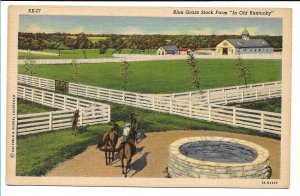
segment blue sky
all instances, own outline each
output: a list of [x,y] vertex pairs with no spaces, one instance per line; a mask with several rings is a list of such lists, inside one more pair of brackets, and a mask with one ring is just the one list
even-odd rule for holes
[[133,17],[111,16],[53,16],[41,15],[37,16],[33,15],[21,15],[19,30],[21,32],[43,32],[50,33],[55,32],[78,33],[82,32],[86,33],[103,34],[108,34],[112,33],[119,34],[189,34],[193,35],[202,34],[240,34],[246,25],[250,35],[282,35],[282,20],[279,18],[200,18],[162,17]]

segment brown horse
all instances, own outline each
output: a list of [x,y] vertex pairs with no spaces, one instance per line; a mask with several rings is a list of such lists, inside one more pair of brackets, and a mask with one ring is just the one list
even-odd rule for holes
[[77,126],[79,115],[79,110],[77,109],[74,114],[71,120],[72,127],[71,132],[71,133],[76,135],[77,131]]
[[[119,126],[115,125],[114,126],[111,130],[104,133],[103,138],[97,146],[100,150],[105,152],[105,156],[106,164],[107,165],[112,162],[114,161],[114,154],[116,145],[118,141],[118,137],[117,130],[114,130]],[[104,149],[101,148],[104,146]]]
[[[136,142],[135,144],[136,138],[136,132],[132,130],[131,130],[128,135],[127,140],[121,143],[117,149],[115,149],[119,154],[122,166],[122,174],[125,174],[125,177],[127,177],[127,174],[130,167],[132,158],[136,152]],[[124,161],[126,158],[126,165],[124,165]],[[124,170],[125,167],[125,172]]]

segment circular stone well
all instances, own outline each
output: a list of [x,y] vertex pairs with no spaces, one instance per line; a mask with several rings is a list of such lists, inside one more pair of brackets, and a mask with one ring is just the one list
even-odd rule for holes
[[270,178],[272,172],[269,159],[270,157],[268,150],[254,143],[243,140],[233,138],[215,137],[191,137],[178,140],[172,143],[169,147],[168,174],[172,177],[205,178],[218,178],[222,179],[227,178],[252,178],[261,179]]

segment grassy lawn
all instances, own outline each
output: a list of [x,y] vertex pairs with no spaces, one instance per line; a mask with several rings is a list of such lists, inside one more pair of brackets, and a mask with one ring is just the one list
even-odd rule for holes
[[[103,36],[100,36],[96,37],[88,37],[88,39],[92,41],[94,43],[95,43],[102,40],[106,40],[108,37]],[[76,36],[75,35],[75,37],[76,37]]]
[[[82,49],[74,49],[70,50],[61,50],[61,52],[60,56],[54,56],[39,54],[30,53],[32,59],[81,59],[85,58],[84,54]],[[86,49],[86,58],[103,58],[112,57],[112,54],[113,50],[108,50],[106,54],[99,54],[99,50],[97,49]],[[18,58],[20,59],[24,59],[28,58],[29,54],[28,52],[19,52],[18,54]],[[58,50],[54,49],[45,49],[47,50],[43,50],[43,52],[55,53],[58,54]]]
[[20,114],[28,114],[35,113],[48,112],[57,110],[57,109],[49,107],[39,104],[29,101],[21,99],[18,98],[17,103],[18,104],[17,109],[17,113]]
[[[195,90],[190,83],[191,77],[191,71],[185,60],[171,60],[169,61],[158,61],[130,62],[129,68],[132,72],[128,81],[127,90],[130,91],[145,93],[168,93]],[[239,71],[235,65],[236,61],[233,59],[202,59],[198,61],[198,67],[200,71],[201,83],[200,88],[203,89],[222,87],[236,85],[244,85],[243,80],[239,76]],[[79,69],[78,82],[84,84],[108,88],[118,89],[122,90],[123,84],[121,74],[121,68],[120,63],[104,63],[100,64],[80,64]],[[280,80],[281,61],[267,60],[244,60],[246,65],[250,68],[252,77],[250,83],[256,83]],[[64,64],[59,65],[36,65],[35,68],[36,76],[53,79],[55,79],[75,82],[75,74],[72,65]],[[24,66],[19,64],[19,73],[24,74]]]
[[273,98],[275,99],[270,99],[257,101],[253,102],[249,102],[241,104],[237,104],[234,106],[238,107],[250,109],[260,110],[263,111],[267,111],[272,112],[281,113],[281,98]]
[[[56,131],[49,133],[45,133],[28,136],[22,136],[17,139],[17,175],[24,176],[37,176],[44,175],[49,171],[58,166],[58,164],[63,162],[84,151],[89,145],[97,144],[102,137],[103,133],[110,128],[110,125],[92,125],[94,126],[83,127],[77,136],[71,135],[70,130],[69,129]],[[232,132],[264,136],[279,139],[279,137],[273,134],[263,133],[241,128],[236,128],[224,125],[197,120],[195,120],[163,113],[144,110],[118,104],[111,104],[112,116],[112,121],[116,121],[121,127],[124,127],[124,122],[128,122],[130,117],[130,112],[134,112],[138,120],[139,125],[139,129],[143,132],[171,130],[211,130]]]
[[[83,49],[72,49],[68,50],[63,50],[59,51],[61,52],[60,56],[55,56],[40,54],[35,54],[33,53],[29,54],[29,52],[19,52],[18,54],[18,58],[21,59],[26,59],[30,54],[32,59],[83,59],[85,58],[84,54]],[[115,53],[119,54],[113,49],[108,49],[105,54],[99,54],[99,49],[86,49],[86,58],[107,58],[114,57],[111,55]],[[136,54],[156,54],[156,49],[151,49],[148,51],[149,50],[141,51],[137,51]],[[58,54],[60,52],[56,49],[46,49],[41,52],[46,52]],[[131,49],[123,49],[120,54],[134,54]]]
[[103,132],[110,127],[107,125],[95,125],[88,127],[79,134],[77,136],[71,135],[70,130],[62,130],[56,131],[49,133],[45,133],[28,136],[23,136],[18,138],[17,143],[17,164],[16,171],[17,175],[24,176],[38,176],[45,175],[49,171],[54,168],[60,163],[84,151],[89,145],[96,144],[102,138]]

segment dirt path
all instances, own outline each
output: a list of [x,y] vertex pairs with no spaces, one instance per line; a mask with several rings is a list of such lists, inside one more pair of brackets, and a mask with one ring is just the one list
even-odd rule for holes
[[[164,177],[167,175],[166,170],[168,162],[168,147],[171,143],[180,138],[196,136],[219,136],[237,138],[253,142],[264,147],[269,150],[271,157],[271,166],[273,170],[272,178],[280,178],[280,141],[264,137],[254,136],[232,133],[212,131],[167,131],[165,132],[157,132],[147,133],[145,138],[137,145],[137,154],[133,157],[131,170],[128,174],[129,177]],[[114,177],[118,177],[122,176],[121,171],[121,164],[117,155],[117,158],[113,164],[109,166],[105,166],[104,153],[99,151],[95,145],[90,147],[84,152],[63,163],[46,175],[49,176],[78,176],[83,177],[87,176]]]

